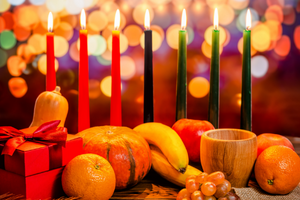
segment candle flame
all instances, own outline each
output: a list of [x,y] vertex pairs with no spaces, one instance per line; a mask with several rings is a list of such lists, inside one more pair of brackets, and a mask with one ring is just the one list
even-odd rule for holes
[[214,29],[217,30],[218,28],[218,10],[219,9],[215,8],[214,15]]
[[48,16],[48,31],[51,32],[53,31],[53,16],[51,11]]
[[81,28],[81,29],[85,29],[86,27],[86,15],[84,9],[82,9],[81,14],[80,20]]
[[114,28],[116,30],[118,30],[120,25],[120,12],[118,8],[115,15]]
[[186,29],[187,20],[186,17],[186,11],[187,10],[183,9],[181,21],[181,29],[184,30]]
[[246,19],[246,29],[249,30],[251,29],[251,20],[252,22],[251,18],[251,14],[250,9],[247,10]]
[[146,30],[149,30],[150,28],[150,19],[149,10],[147,9],[145,14],[144,25]]

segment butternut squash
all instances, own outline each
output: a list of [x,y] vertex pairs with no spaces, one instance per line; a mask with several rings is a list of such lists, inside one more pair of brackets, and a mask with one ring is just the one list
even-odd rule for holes
[[31,127],[35,126],[39,126],[46,122],[54,120],[61,120],[60,124],[57,126],[62,127],[64,127],[64,125],[68,112],[68,103],[66,99],[61,95],[59,86],[56,86],[55,90],[53,91],[46,91],[40,94],[36,100],[34,109],[34,113],[32,122],[30,126]]

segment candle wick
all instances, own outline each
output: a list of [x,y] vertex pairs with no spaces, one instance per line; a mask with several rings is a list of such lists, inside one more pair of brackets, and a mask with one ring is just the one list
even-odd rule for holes
[[246,29],[248,32],[250,29],[250,27],[248,25]]

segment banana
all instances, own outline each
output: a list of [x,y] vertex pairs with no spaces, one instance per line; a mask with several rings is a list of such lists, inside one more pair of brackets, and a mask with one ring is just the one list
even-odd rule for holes
[[157,146],[167,158],[170,164],[178,171],[182,173],[185,172],[189,162],[188,154],[184,144],[181,139],[175,131],[171,128],[167,126],[160,123],[152,122],[148,122],[150,123],[145,123],[138,126],[133,129],[143,137],[150,144]]
[[186,178],[191,175],[198,175],[202,172],[196,168],[192,167],[193,166],[188,165],[185,173],[183,174],[175,170],[170,164],[167,159],[158,148],[151,145],[150,148],[151,148],[152,164],[152,168],[161,176],[167,180],[179,186],[184,187],[186,182]]

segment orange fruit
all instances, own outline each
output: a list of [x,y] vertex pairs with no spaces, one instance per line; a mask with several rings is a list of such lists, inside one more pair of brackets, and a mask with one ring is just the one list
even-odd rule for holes
[[297,187],[300,181],[300,157],[293,150],[286,146],[276,145],[277,146],[272,146],[266,149],[261,153],[256,162],[255,167],[255,177],[260,187],[265,191],[272,194],[286,194],[290,192]]
[[81,199],[88,199],[107,200],[113,195],[115,188],[116,183],[116,179],[114,171],[112,167],[108,161],[102,157],[98,155],[94,154],[83,154],[76,157],[69,162],[66,166],[63,172],[62,177],[62,183],[63,189],[66,194],[71,197],[81,197]]

